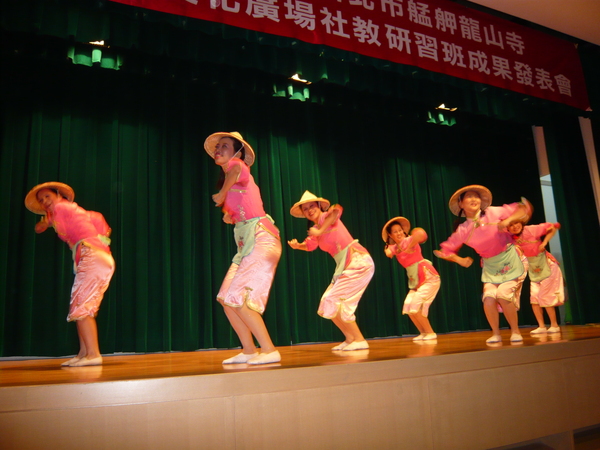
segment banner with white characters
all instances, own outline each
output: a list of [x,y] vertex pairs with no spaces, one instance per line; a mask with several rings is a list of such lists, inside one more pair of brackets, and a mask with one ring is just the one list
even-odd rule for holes
[[320,44],[372,57],[412,66],[506,89],[524,94],[565,104],[584,110],[589,107],[582,67],[574,44],[545,33],[445,0],[180,0],[110,0],[138,7],[225,24],[261,32],[298,39],[309,43]]

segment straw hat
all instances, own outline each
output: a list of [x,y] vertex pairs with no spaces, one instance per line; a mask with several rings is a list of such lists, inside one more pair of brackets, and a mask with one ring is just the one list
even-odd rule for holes
[[245,150],[245,155],[244,162],[250,167],[254,163],[255,159],[255,153],[252,147],[245,141],[240,133],[236,131],[232,132],[220,132],[214,133],[207,137],[204,144],[204,148],[209,155],[214,159],[214,155],[216,151],[216,146],[220,139],[224,137],[227,137],[236,139],[242,143]]
[[534,211],[534,208],[532,204],[525,197],[521,197],[521,201],[525,206],[527,210],[526,214],[524,218],[525,224],[529,222],[530,221]]
[[75,194],[73,189],[66,184],[59,182],[46,182],[33,187],[26,196],[25,203],[26,208],[37,214],[45,215],[46,212],[37,199],[37,193],[43,189],[49,189],[60,192],[58,193],[70,202],[74,201]]
[[461,209],[459,205],[459,197],[464,193],[468,191],[474,191],[478,193],[481,199],[481,210],[485,210],[489,206],[491,205],[492,199],[492,195],[489,189],[483,186],[479,185],[468,185],[456,191],[452,196],[449,201],[449,208],[454,215],[458,216]]
[[290,210],[290,214],[295,217],[299,218],[303,218],[305,217],[302,212],[301,205],[312,202],[318,202],[320,206],[321,210],[327,210],[330,205],[329,201],[321,197],[317,197],[313,194],[307,190],[305,191],[300,200],[294,204]]
[[532,204],[525,197],[521,197],[521,203],[525,206],[526,210],[526,212],[523,216],[518,219],[513,221],[512,223],[514,223],[519,222],[523,224],[523,226],[527,225],[529,221],[530,221],[534,211],[534,208]]
[[395,222],[399,224],[407,236],[410,230],[410,221],[402,216],[398,216],[389,220],[384,226],[382,230],[382,238],[384,242],[388,243],[388,234],[387,229],[391,224]]

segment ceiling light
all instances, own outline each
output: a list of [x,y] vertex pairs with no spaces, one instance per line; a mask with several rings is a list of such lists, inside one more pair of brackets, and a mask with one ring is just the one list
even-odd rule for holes
[[443,103],[436,107],[436,109],[450,111],[456,111],[457,109],[456,107],[452,108],[450,108],[446,107],[444,103]]
[[307,80],[303,79],[300,78],[299,74],[295,74],[289,79],[292,79],[296,81],[304,83],[308,85],[312,83],[311,82]]

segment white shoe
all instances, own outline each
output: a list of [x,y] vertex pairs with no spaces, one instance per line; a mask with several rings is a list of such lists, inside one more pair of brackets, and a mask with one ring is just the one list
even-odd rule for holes
[[423,340],[426,335],[425,333],[421,333],[421,334],[413,338],[413,341],[419,341]]
[[340,351],[342,350],[349,345],[348,343],[344,342],[342,342],[342,343],[332,348],[332,351]]
[[251,359],[257,356],[259,354],[255,352],[255,353],[251,354],[247,354],[241,353],[233,357],[227,359],[222,362],[222,364],[245,364]]
[[523,340],[522,334],[514,333],[511,335],[510,342],[522,342]]
[[355,341],[346,346],[343,350],[344,351],[364,350],[369,348],[369,345],[366,340],[362,340],[364,341]]
[[254,365],[276,363],[281,361],[281,357],[279,352],[276,350],[269,353],[261,353],[249,360],[248,364]]
[[497,343],[502,341],[502,339],[500,335],[494,335],[492,336],[486,340],[486,343]]
[[70,367],[78,367],[89,366],[102,365],[103,361],[102,355],[98,357],[91,359],[89,359],[85,357],[74,363],[70,363]]
[[437,334],[435,333],[428,333],[427,335],[426,333],[422,339],[422,340],[426,341],[429,340],[433,340],[437,339]]
[[560,327],[551,327],[546,331],[549,333],[559,333],[561,332]]
[[535,334],[542,334],[547,332],[547,331],[546,327],[538,327],[538,328],[531,331],[530,334],[534,335]]
[[62,363],[61,366],[70,366],[75,363],[81,360],[83,358],[79,358],[77,355],[69,360]]

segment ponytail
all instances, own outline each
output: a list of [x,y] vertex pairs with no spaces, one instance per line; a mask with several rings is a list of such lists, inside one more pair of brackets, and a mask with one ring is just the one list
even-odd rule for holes
[[453,225],[453,232],[455,232],[459,226],[463,221],[461,219],[464,212],[462,208],[459,210],[458,217],[454,220]]

